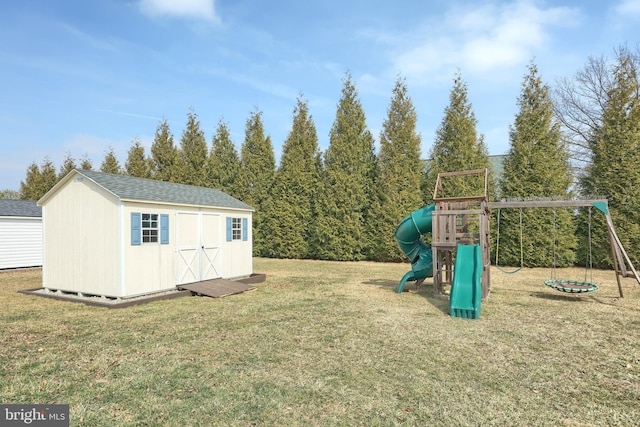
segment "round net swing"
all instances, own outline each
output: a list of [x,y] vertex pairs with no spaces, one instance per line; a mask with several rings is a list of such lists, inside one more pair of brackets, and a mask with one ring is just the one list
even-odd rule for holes
[[544,282],[546,286],[548,286],[554,289],[562,292],[571,293],[582,293],[594,291],[599,289],[598,285],[590,282],[570,280],[553,279],[549,279]]
[[595,291],[599,289],[599,286],[591,281],[587,281],[587,271],[591,272],[591,280],[593,276],[591,236],[591,207],[589,207],[588,212],[588,259],[585,268],[585,274],[584,281],[570,280],[559,279],[555,278],[556,262],[556,211],[554,207],[553,228],[554,228],[553,241],[553,267],[552,278],[544,281],[545,285],[550,287],[558,291],[568,293],[583,293]]

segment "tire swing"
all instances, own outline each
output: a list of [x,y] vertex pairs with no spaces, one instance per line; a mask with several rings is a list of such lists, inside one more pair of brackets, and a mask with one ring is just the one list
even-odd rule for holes
[[[588,257],[585,267],[585,276],[584,281],[568,280],[556,278],[556,209],[553,210],[554,215],[553,228],[553,263],[552,278],[545,281],[545,285],[550,287],[558,291],[568,293],[584,293],[598,290],[599,286],[592,282],[593,274],[592,261],[591,228],[591,207],[589,207],[588,214],[588,246],[589,250]],[[590,272],[590,281],[587,281],[587,272]]]
[[502,209],[498,208],[497,221],[496,246],[496,254],[495,265],[498,270],[504,273],[509,274],[514,274],[518,272],[524,268],[523,259],[523,227],[522,212],[522,208],[520,208],[519,224],[520,236],[520,266],[514,270],[508,271],[504,269],[499,266],[499,253],[500,231],[500,224],[501,210]]

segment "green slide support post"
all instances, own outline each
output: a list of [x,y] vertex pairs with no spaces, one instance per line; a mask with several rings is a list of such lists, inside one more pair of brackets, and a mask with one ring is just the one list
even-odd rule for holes
[[433,275],[433,268],[432,249],[424,241],[422,237],[423,234],[431,233],[432,221],[432,213],[435,208],[435,203],[421,208],[413,212],[401,221],[394,232],[394,236],[402,252],[408,257],[411,262],[412,270],[405,274],[396,290],[397,293],[402,293],[405,285],[407,281],[413,281],[422,280]]
[[478,319],[480,315],[481,306],[482,290],[481,280],[482,276],[482,254],[479,244],[470,245],[457,244],[455,264],[450,297],[450,315],[454,317]]

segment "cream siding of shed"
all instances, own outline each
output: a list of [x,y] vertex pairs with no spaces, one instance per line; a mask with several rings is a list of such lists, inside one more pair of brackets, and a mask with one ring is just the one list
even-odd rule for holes
[[[90,171],[73,170],[39,201],[43,208],[45,247],[43,273],[43,287],[47,289],[118,298],[126,298],[174,289],[177,285],[220,277],[229,279],[245,277],[252,275],[252,236],[251,223],[253,208],[217,190]],[[143,214],[154,215],[165,224],[156,242],[133,241],[139,236],[140,220]],[[226,218],[240,218],[246,225],[246,239],[227,241]]]
[[1,199],[0,204],[0,269],[7,269],[33,267],[41,267],[43,262],[43,243],[41,210],[34,201],[14,200]]
[[92,181],[81,176],[77,176],[73,179],[62,182],[55,195],[48,200],[43,209],[44,241],[43,287],[56,290],[110,296],[120,296],[120,272],[118,259],[121,251],[120,236],[122,232],[119,219],[119,202],[117,198]]

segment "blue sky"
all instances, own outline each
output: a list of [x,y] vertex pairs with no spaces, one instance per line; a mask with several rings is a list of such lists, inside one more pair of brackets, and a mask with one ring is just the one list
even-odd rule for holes
[[133,140],[138,137],[149,148],[159,121],[166,117],[178,145],[189,110],[197,114],[209,144],[220,119],[227,122],[238,151],[243,141],[246,121],[256,109],[262,111],[265,131],[271,136],[277,158],[291,126],[297,97],[301,94],[307,101],[316,125],[321,149],[326,149],[345,73],[351,74],[367,117],[367,125],[376,138],[385,119],[396,77],[403,76],[417,112],[423,155],[429,154],[457,69],[468,84],[469,98],[491,154],[504,154],[508,149],[508,130],[517,111],[516,102],[528,64],[534,58],[543,79],[552,87],[558,78],[570,77],[583,66],[589,56],[611,56],[614,48],[625,43],[633,49],[640,41],[640,0],[588,1],[567,1],[345,0],[26,0],[1,3],[0,7],[0,189],[18,190],[29,164],[49,158],[59,167],[67,152],[77,159],[87,155],[97,169],[111,146],[123,165]]

